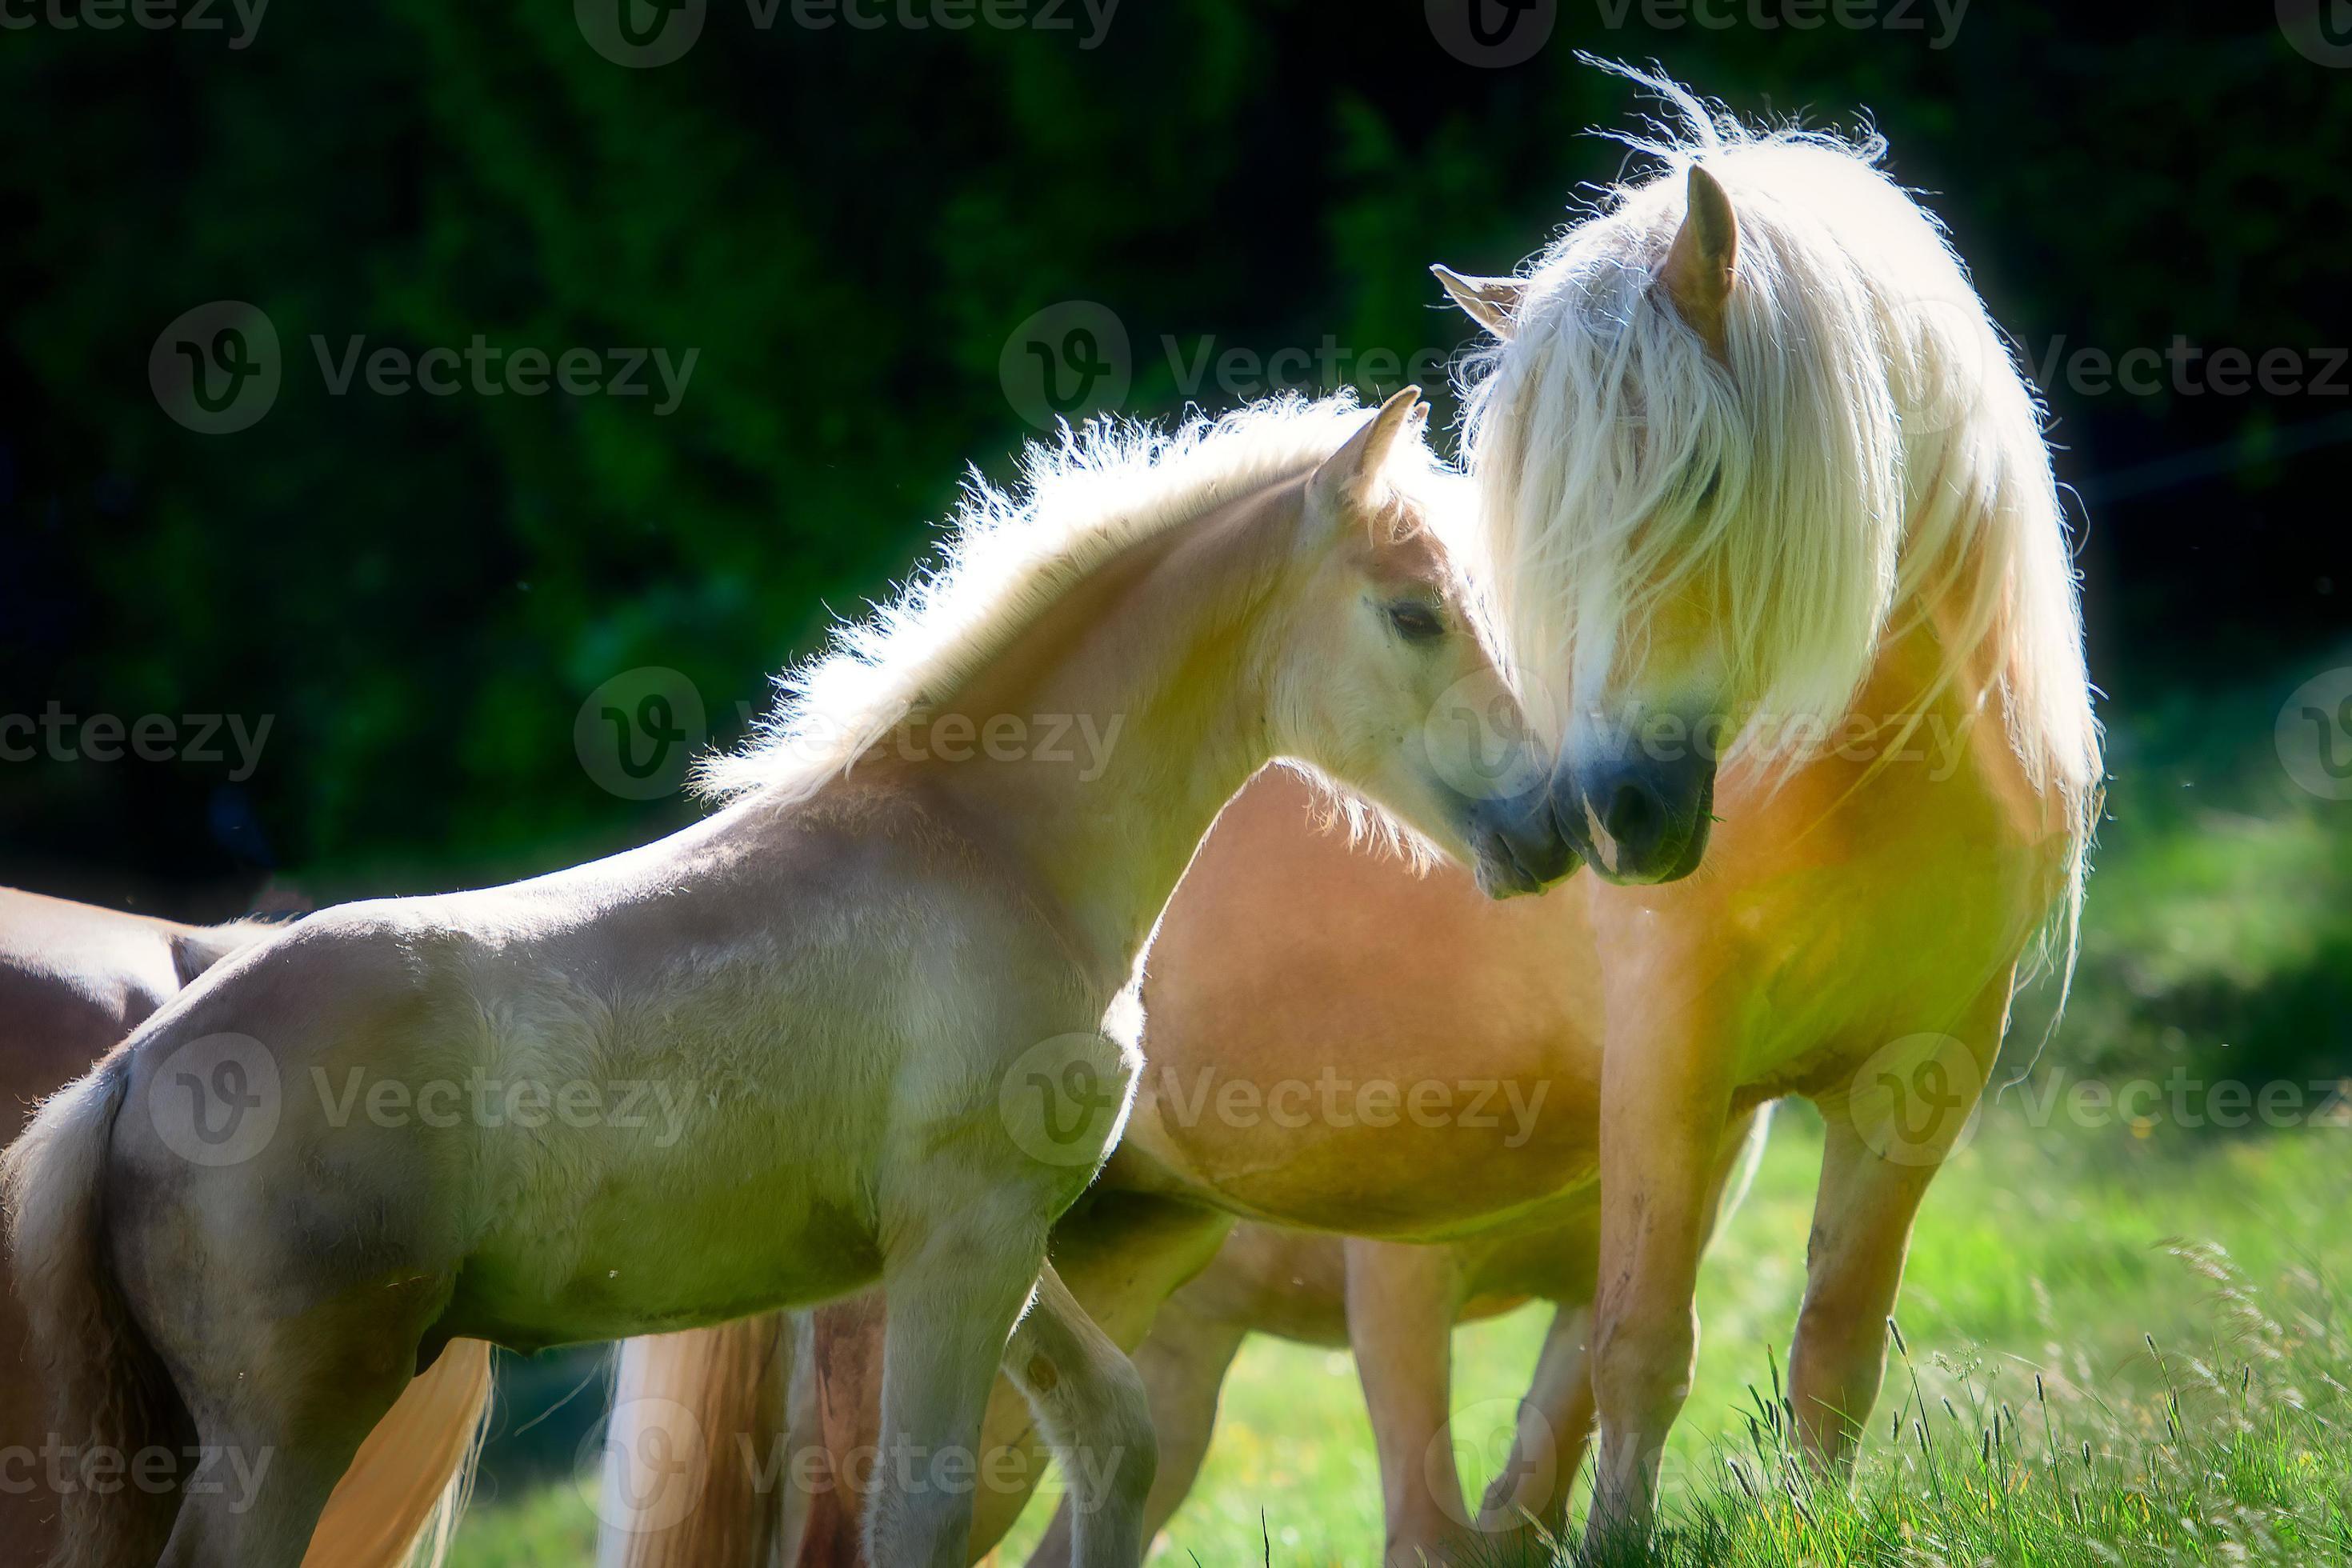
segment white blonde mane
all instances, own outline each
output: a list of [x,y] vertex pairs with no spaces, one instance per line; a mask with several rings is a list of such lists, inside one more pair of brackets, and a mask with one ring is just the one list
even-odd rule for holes
[[[1065,593],[1129,549],[1231,501],[1309,470],[1334,453],[1363,424],[1364,411],[1346,395],[1314,402],[1290,396],[1258,403],[1214,419],[1194,416],[1171,432],[1141,422],[1098,420],[1024,449],[1019,493],[999,491],[973,470],[938,557],[866,618],[835,626],[827,651],[776,677],[782,694],[751,743],[736,752],[705,758],[697,770],[698,789],[714,798],[772,789],[787,800],[804,796],[842,773],[918,709],[946,700],[1000,655]],[[1399,447],[1384,475],[1416,496],[1434,493],[1444,479],[1418,438]]]
[[[1937,608],[1949,681],[1969,667],[1992,675],[2017,755],[2034,785],[2061,792],[2086,836],[2102,763],[2080,641],[2074,577],[2037,403],[1936,221],[1874,165],[1884,147],[1795,130],[1753,132],[1667,80],[1626,71],[1673,104],[1680,123],[1632,144],[1666,164],[1654,179],[1616,185],[1532,264],[1512,340],[1488,347],[1468,367],[1466,463],[1479,482],[1514,658],[1532,670],[1567,676],[1574,710],[1590,708],[1617,659],[1640,652],[1657,605],[1692,589],[1722,605],[1731,695],[1760,714],[1741,742],[1768,750],[1792,735],[1818,739],[1843,716],[1886,637]],[[1696,160],[1727,190],[1739,222],[1738,269],[1726,323],[1727,370],[1651,287],[1684,215],[1686,170]]]

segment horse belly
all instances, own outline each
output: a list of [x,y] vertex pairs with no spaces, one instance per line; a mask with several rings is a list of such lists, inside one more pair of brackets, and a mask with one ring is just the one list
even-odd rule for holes
[[673,1171],[667,1181],[599,1184],[598,1194],[552,1226],[500,1235],[463,1269],[447,1321],[478,1323],[478,1329],[456,1329],[523,1348],[695,1327],[852,1294],[879,1279],[881,1261],[872,1214],[845,1192],[833,1192],[789,1172],[707,1171]]
[[1129,1151],[1160,1167],[1176,1191],[1245,1215],[1283,1225],[1404,1240],[1440,1241],[1488,1229],[1500,1218],[1581,1190],[1598,1174],[1598,1087],[1569,1078],[1507,1079],[1472,1068],[1405,1079],[1374,1077],[1303,1119],[1272,1119],[1263,1110],[1224,1111],[1154,1094],[1140,1102],[1126,1135]]

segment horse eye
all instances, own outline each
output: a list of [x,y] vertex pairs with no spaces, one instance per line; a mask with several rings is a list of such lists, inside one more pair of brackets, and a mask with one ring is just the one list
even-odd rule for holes
[[1387,615],[1392,628],[1408,642],[1423,642],[1437,639],[1444,635],[1445,627],[1443,618],[1433,606],[1416,600],[1399,600],[1387,605]]

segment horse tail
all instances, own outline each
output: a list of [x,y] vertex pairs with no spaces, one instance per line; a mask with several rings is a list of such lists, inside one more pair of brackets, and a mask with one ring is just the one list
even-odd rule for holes
[[1726,1185],[1718,1205],[1714,1229],[1717,1230],[1731,1219],[1747,1198],[1758,1176],[1766,1150],[1774,1107],[1769,1101],[1757,1109],[1738,1158],[1738,1163]]
[[[88,1463],[103,1453],[120,1466],[154,1448],[177,1455],[191,1422],[159,1355],[134,1320],[108,1261],[102,1193],[113,1127],[128,1092],[127,1058],[117,1057],[52,1097],[0,1159],[0,1204],[5,1207],[16,1290],[29,1320],[32,1356],[50,1384],[53,1437]],[[160,1557],[177,1510],[176,1491],[139,1487],[99,1489],[67,1477],[58,1500],[60,1544],[51,1568],[131,1568]]]
[[480,1341],[460,1340],[450,1342],[428,1370],[414,1380],[368,1436],[330,1497],[304,1560],[304,1568],[437,1568],[445,1560],[469,1497],[490,1405],[492,1373],[489,1346]]
[[770,1561],[785,1523],[782,1513],[788,1489],[780,1484],[787,1386],[791,1379],[792,1327],[781,1312],[705,1329],[630,1339],[622,1347],[605,1447],[599,1568],[714,1568]]

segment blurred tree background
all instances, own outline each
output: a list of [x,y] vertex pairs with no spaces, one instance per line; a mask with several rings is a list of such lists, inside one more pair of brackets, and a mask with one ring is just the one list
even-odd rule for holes
[[[272,722],[259,763],[20,760],[0,763],[0,879],[205,919],[234,913],[274,873],[319,900],[493,881],[646,839],[689,817],[688,801],[608,794],[574,754],[573,721],[600,683],[639,666],[682,671],[727,742],[773,671],[911,563],[970,464],[1003,478],[1029,427],[999,378],[1009,334],[1041,309],[1078,299],[1108,307],[1134,344],[1129,412],[1160,416],[1268,387],[1189,379],[1202,352],[1344,349],[1285,383],[1402,379],[1395,363],[1457,353],[1471,335],[1427,279],[1428,262],[1507,271],[1564,221],[1579,185],[1620,173],[1625,153],[1588,128],[1631,126],[1645,104],[1574,51],[1657,61],[1742,111],[1883,129],[1898,178],[1927,194],[2030,363],[2057,367],[2079,349],[2294,350],[2315,378],[2347,336],[2342,268],[2352,216],[2352,75],[2296,48],[2269,8],[2159,3],[2126,11],[1980,0],[1962,10],[1885,0],[1870,27],[1763,26],[1727,0],[1696,13],[1639,0],[1569,0],[1532,60],[1494,68],[1450,54],[1423,7],[1268,0],[1125,0],[1104,27],[1076,0],[1052,8],[1064,26],[908,27],[899,0],[863,0],[882,27],[800,26],[794,1],[710,0],[699,41],[674,64],[623,69],[590,46],[575,6],[398,1],[269,8],[247,43],[226,5],[219,31],[56,26],[55,0],[10,0],[0,59],[10,150],[1,162],[0,714],[233,714]],[[2257,752],[2282,690],[2263,684],[2341,639],[2352,575],[2340,486],[2352,370],[2337,363],[2330,392],[2138,395],[2049,377],[2062,473],[2080,488],[2094,668],[2117,720],[2241,690]],[[650,397],[336,392],[320,355],[468,345],[698,352],[677,407]],[[149,388],[149,357],[167,322],[218,299],[257,305],[282,340],[283,388],[258,424],[227,436],[183,429]],[[2135,789],[2162,812],[2213,752],[2182,744],[2147,753]]]

